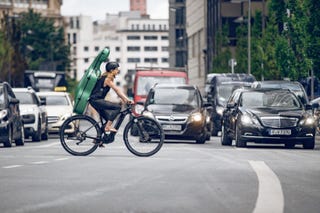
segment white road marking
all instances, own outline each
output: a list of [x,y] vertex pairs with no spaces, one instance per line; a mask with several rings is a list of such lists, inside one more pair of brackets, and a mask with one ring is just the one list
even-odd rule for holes
[[54,159],[54,161],[59,161],[68,160],[70,158],[56,158],[58,159]]
[[34,162],[31,162],[31,164],[45,164],[50,162],[47,161],[38,161]]
[[22,165],[12,165],[8,166],[5,166],[1,168],[8,169],[20,167],[24,166]]
[[54,146],[58,144],[60,144],[60,142],[55,142],[48,144],[44,145],[40,145],[34,148],[45,148]]
[[259,184],[259,190],[257,199],[255,207],[253,213],[283,213],[284,209],[284,198],[280,181],[274,172],[262,161],[249,161],[251,166],[256,173],[258,178]]

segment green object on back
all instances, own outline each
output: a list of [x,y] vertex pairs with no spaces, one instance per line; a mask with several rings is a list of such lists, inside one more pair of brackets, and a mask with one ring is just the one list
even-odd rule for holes
[[83,114],[88,104],[88,101],[92,92],[92,91],[96,84],[101,74],[101,72],[100,67],[102,63],[106,61],[108,57],[110,52],[108,48],[105,48],[105,49],[101,51],[90,66],[85,72],[82,78],[76,88],[75,95],[75,102],[74,106],[73,111],[78,114]]

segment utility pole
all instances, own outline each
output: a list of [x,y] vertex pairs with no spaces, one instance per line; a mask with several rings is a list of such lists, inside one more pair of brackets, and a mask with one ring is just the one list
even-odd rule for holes
[[251,0],[248,0],[248,74],[251,74]]

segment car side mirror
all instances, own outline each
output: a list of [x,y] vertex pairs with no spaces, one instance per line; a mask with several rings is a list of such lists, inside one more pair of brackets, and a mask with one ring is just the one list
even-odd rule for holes
[[233,108],[237,105],[236,103],[232,102],[231,103],[227,103],[227,107],[228,109]]
[[19,100],[15,98],[10,98],[9,100],[9,104],[19,104]]
[[40,97],[40,104],[42,105],[46,105],[46,97]]

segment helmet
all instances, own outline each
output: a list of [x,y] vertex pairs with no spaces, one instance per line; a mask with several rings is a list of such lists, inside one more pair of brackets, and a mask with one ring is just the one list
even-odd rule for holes
[[115,69],[119,67],[119,64],[116,62],[108,62],[105,67],[107,72],[111,72],[110,71]]

